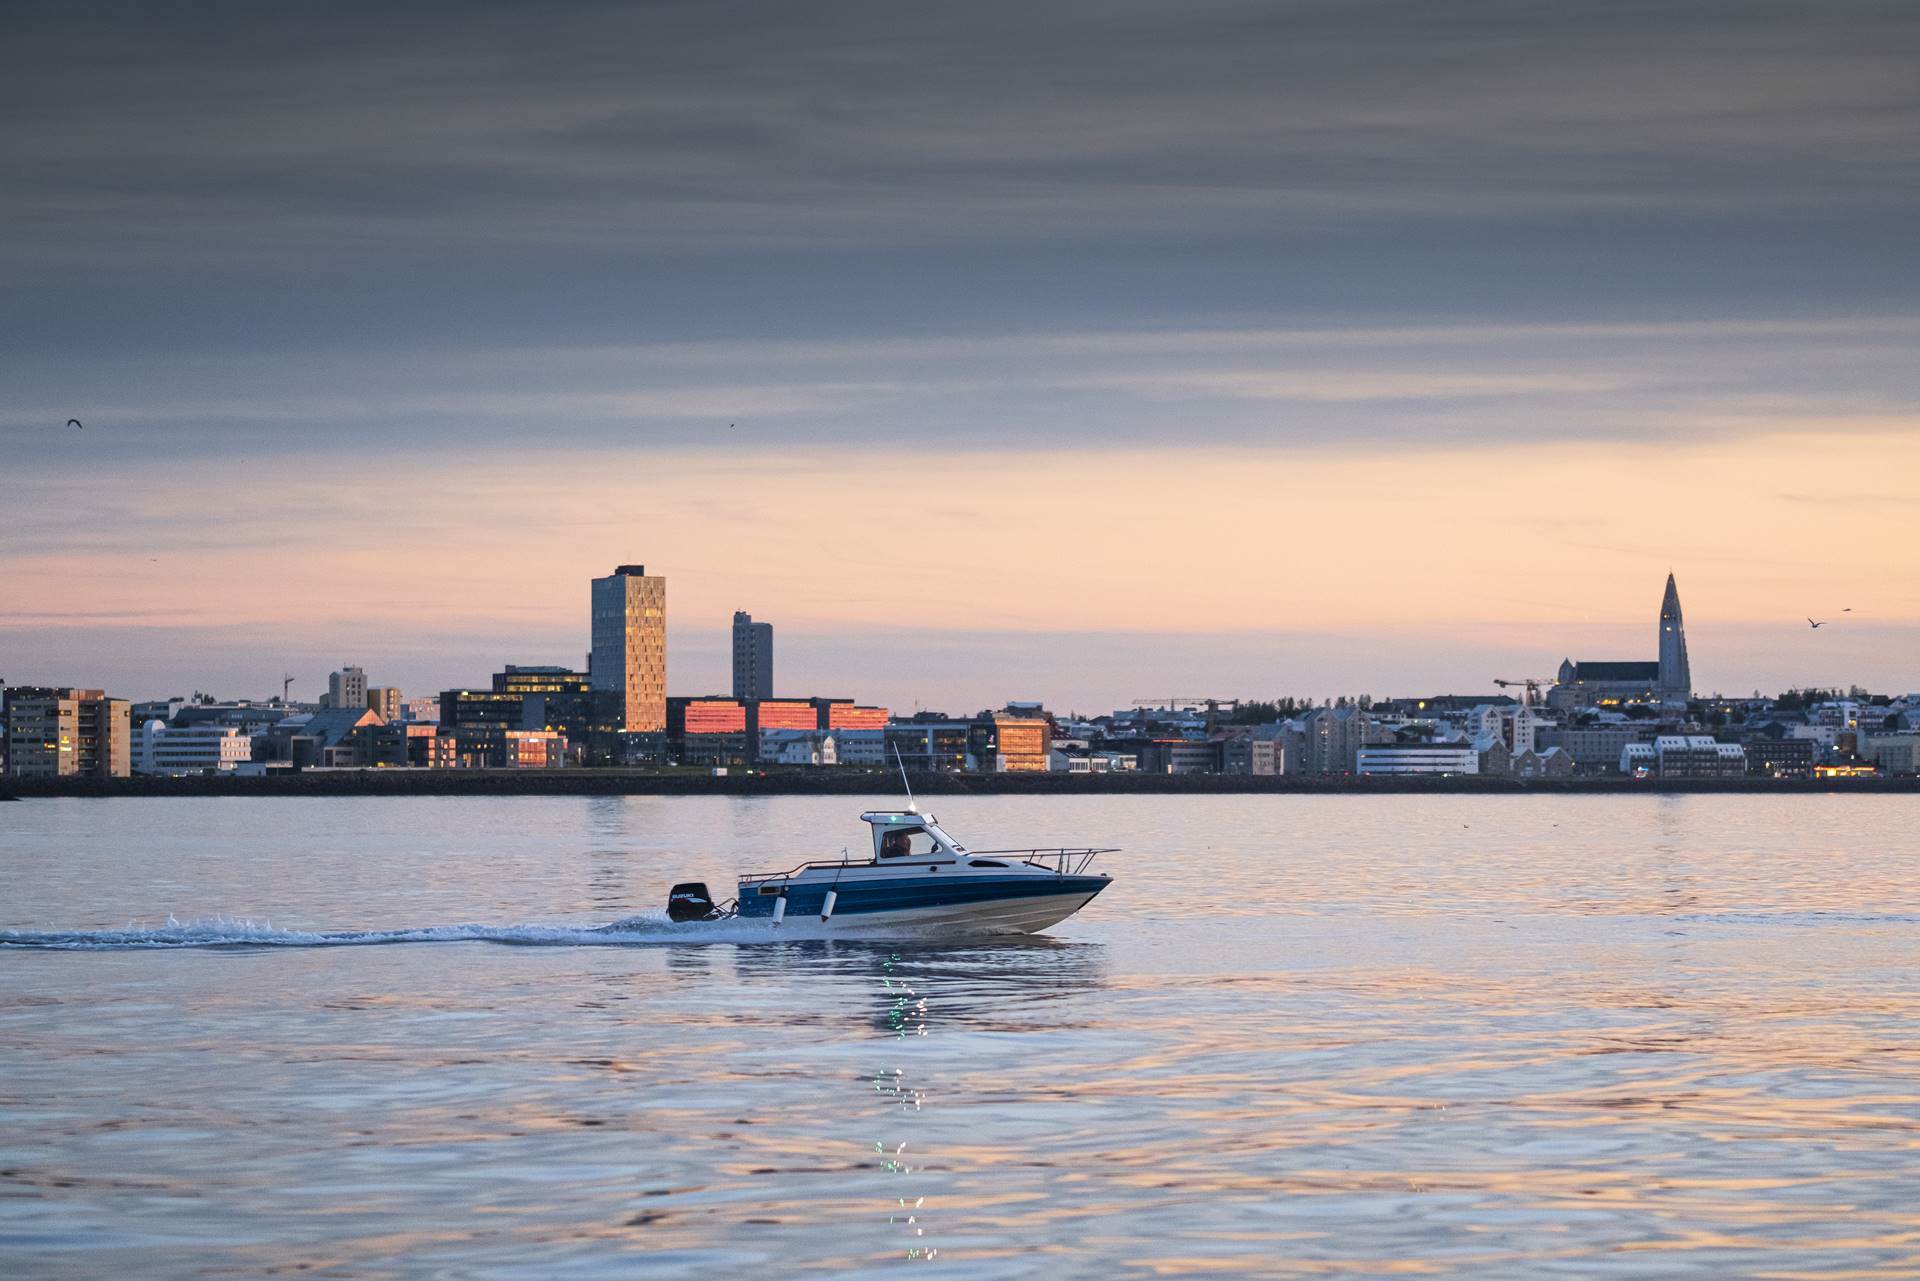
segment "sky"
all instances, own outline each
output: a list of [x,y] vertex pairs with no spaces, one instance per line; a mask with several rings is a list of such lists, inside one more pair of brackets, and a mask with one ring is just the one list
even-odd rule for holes
[[503,664],[583,661],[589,578],[634,561],[668,577],[672,692],[724,692],[731,611],[774,622],[779,691],[966,712],[1015,698],[1097,712],[1141,698],[1483,692],[1493,679],[1550,676],[1562,658],[1652,658],[1664,576],[1679,576],[1697,687],[1734,694],[1812,684],[1920,690],[1920,11],[1908,3],[1249,2],[452,4],[143,6],[12,4],[0,67],[0,673],[7,682],[103,686],[120,695],[314,693],[346,661],[411,694],[482,683]]

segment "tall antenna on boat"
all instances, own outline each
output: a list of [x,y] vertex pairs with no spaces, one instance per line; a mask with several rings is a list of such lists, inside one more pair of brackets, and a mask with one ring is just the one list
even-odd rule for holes
[[897,742],[893,746],[897,762],[909,803],[908,811],[917,813],[917,803],[913,795],[911,788]]

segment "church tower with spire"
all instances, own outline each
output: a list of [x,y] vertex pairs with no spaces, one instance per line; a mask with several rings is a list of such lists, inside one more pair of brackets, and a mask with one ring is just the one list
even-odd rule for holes
[[1660,611],[1658,663],[1660,688],[1666,701],[1683,703],[1692,696],[1691,678],[1682,612],[1674,576],[1670,571]]

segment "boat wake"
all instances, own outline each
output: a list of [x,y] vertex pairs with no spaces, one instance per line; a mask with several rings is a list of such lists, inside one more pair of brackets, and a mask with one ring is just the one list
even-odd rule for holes
[[170,917],[163,926],[132,925],[116,930],[0,930],[0,949],[83,951],[206,949],[312,948],[475,942],[527,946],[613,946],[781,941],[781,933],[765,925],[729,921],[676,924],[661,917],[637,916],[598,926],[521,924],[517,925],[461,924],[386,930],[303,931],[277,928],[268,923],[227,919],[183,924]]

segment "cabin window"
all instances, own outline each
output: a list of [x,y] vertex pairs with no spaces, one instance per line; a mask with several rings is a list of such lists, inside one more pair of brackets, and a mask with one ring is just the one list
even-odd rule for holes
[[971,860],[971,866],[977,867],[1000,868],[1004,868],[1008,866],[1007,864],[997,861],[978,858]]
[[758,888],[758,893],[763,896],[769,896],[778,895],[781,891],[781,887],[777,885],[763,885]]
[[908,857],[923,857],[936,853],[939,848],[932,835],[923,828],[906,828],[889,831],[881,838],[880,857],[885,858]]

